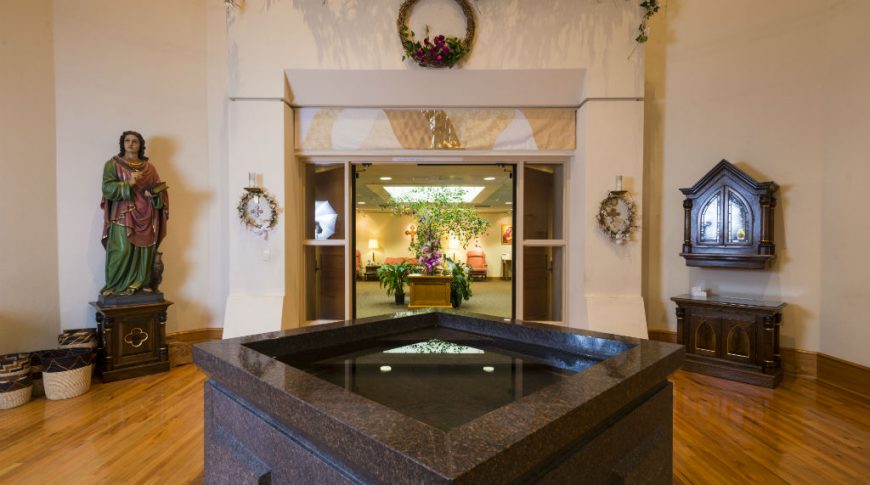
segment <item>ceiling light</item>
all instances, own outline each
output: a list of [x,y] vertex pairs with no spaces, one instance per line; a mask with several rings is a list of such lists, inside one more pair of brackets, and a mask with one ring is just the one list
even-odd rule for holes
[[[388,192],[391,197],[395,199],[408,197],[410,201],[415,201],[425,200],[427,195],[426,190],[427,187],[419,186],[384,186],[383,189]],[[460,189],[464,191],[462,201],[466,203],[472,202],[484,189],[484,187],[478,186],[443,186],[442,189]]]
[[383,176],[378,178],[382,181],[388,181],[392,180],[392,177],[388,176]]
[[493,373],[495,369],[494,368],[493,366],[484,366],[483,369],[483,371],[489,373]]
[[383,373],[387,373],[391,371],[392,370],[391,366],[387,365],[383,365],[378,369]]
[[488,181],[492,181],[496,179],[496,177],[492,176],[487,176],[489,177],[484,177],[484,179],[482,180]]
[[512,202],[510,201],[505,202],[506,205],[512,205]]
[[360,201],[356,203],[359,205],[364,205],[367,203],[364,201]]

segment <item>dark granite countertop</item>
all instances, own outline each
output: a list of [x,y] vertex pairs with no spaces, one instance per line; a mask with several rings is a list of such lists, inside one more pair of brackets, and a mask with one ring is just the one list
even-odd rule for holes
[[[684,358],[684,347],[673,344],[611,335],[565,327],[533,323],[451,311],[427,310],[342,322],[199,344],[194,347],[194,361],[219,387],[228,390],[298,434],[297,438],[314,453],[350,455],[361,481],[431,483],[433,478],[477,482],[497,481],[500,476],[524,476],[526,463],[542,461],[570,445],[579,433],[591,431],[629,405],[643,399],[662,386],[668,375],[680,367]],[[600,363],[462,425],[445,432],[269,357],[269,345],[279,347],[292,340],[295,350],[330,346],[346,341],[436,325],[469,332],[531,343],[572,352],[605,357]],[[391,468],[405,470],[401,477],[389,476]],[[243,345],[256,342],[257,351]]]

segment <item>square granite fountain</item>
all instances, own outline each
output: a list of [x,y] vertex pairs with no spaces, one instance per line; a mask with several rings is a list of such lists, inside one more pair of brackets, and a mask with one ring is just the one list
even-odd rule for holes
[[208,483],[672,483],[672,386],[666,379],[684,360],[683,346],[548,325],[459,313],[423,311],[378,317],[200,344],[194,347],[194,362],[210,376],[205,388],[205,478]]

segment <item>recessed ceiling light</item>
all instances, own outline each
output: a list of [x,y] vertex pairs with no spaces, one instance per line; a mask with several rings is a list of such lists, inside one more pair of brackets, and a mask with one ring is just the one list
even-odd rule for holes
[[392,177],[388,176],[383,176],[378,178],[382,181],[388,181],[392,180]]
[[387,365],[383,365],[378,369],[383,373],[387,373],[391,371],[392,370],[391,366]]
[[364,201],[360,201],[356,203],[359,205],[364,205],[367,203]]
[[506,205],[512,205],[512,202],[510,201],[505,202]]
[[484,366],[483,369],[483,371],[489,373],[493,373],[495,369],[494,368],[493,366]]
[[[407,197],[412,201],[424,200],[428,195],[424,186],[383,186],[384,190],[389,193],[393,199]],[[462,201],[466,203],[471,203],[485,188],[481,186],[443,186],[442,189],[461,189],[463,192]]]
[[484,179],[482,180],[488,181],[492,181],[496,179],[496,177],[492,176],[487,176],[489,177],[484,177]]

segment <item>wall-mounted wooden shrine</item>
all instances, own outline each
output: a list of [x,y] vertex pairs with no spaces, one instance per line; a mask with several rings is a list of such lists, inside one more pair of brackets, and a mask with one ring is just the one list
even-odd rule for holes
[[687,197],[684,201],[684,238],[681,255],[688,266],[705,267],[722,267],[752,269],[767,269],[775,256],[773,221],[776,200],[773,196],[778,187],[773,181],[759,182],[726,160],[722,160],[692,187],[679,189]]

